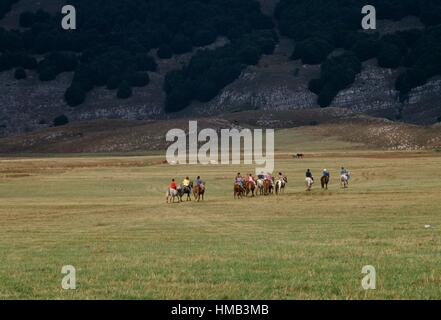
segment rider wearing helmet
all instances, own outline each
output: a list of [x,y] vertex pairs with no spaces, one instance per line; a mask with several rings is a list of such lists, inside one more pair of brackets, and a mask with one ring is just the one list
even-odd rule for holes
[[330,177],[330,174],[328,170],[326,169],[324,169],[323,172],[323,176],[326,177]]

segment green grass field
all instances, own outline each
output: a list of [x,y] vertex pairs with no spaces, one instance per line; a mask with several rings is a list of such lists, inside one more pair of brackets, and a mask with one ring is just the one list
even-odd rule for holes
[[[282,170],[289,178],[287,193],[278,197],[260,197],[233,201],[232,180],[236,172],[251,172],[253,167],[213,166],[170,166],[161,164],[155,156],[135,157],[53,157],[0,159],[0,299],[250,299],[441,299],[441,201],[441,152],[400,153],[366,150],[330,139],[325,141],[302,137],[298,131],[288,131],[278,137],[277,152],[303,151],[311,153],[303,160],[294,160],[283,154],[276,160],[276,171]],[[195,176],[199,173],[207,183],[207,194],[204,203],[165,204],[165,189],[171,177]],[[317,178],[324,167],[330,169],[333,177],[329,191],[322,191],[317,183],[311,193],[304,192],[304,171],[310,167]],[[74,265],[77,273],[77,290],[61,290],[62,265]],[[361,285],[364,265],[373,265],[377,272],[377,290],[365,291]],[[348,166],[353,174],[350,189],[342,190],[337,180],[338,168],[342,165]]]

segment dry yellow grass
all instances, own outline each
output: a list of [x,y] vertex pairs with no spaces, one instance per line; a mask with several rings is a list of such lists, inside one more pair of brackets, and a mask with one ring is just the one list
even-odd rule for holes
[[[276,171],[281,170],[290,178],[286,194],[279,197],[261,197],[233,201],[232,180],[235,173],[252,171],[252,167],[208,166],[172,167],[160,164],[161,157],[74,157],[11,159],[0,159],[0,298],[94,299],[98,298],[175,299],[235,298],[244,299],[380,299],[384,298],[439,299],[441,282],[440,241],[441,213],[441,155],[434,152],[400,153],[355,149],[348,145],[328,140],[324,148],[318,145],[309,151],[311,156],[302,161],[290,159],[287,151],[278,157]],[[200,173],[208,186],[206,201],[166,205],[164,191],[170,178],[196,177]],[[324,166],[332,171],[331,189],[322,192],[317,184],[311,194],[304,191],[304,171],[309,167],[317,177]],[[61,266],[72,264],[77,268],[77,291],[61,290]],[[364,291],[361,286],[363,265],[375,265],[378,275],[376,291]],[[348,166],[353,174],[350,189],[342,190],[337,182],[338,168],[342,165]],[[279,141],[295,152],[287,137],[279,134]],[[311,140],[305,139],[296,146],[305,151]]]

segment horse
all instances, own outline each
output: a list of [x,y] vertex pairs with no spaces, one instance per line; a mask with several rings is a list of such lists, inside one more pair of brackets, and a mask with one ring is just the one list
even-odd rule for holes
[[180,190],[178,187],[178,190],[172,189],[170,187],[166,193],[166,203],[171,203],[171,199],[173,203],[175,202],[175,198],[178,198],[178,202],[180,202],[180,199],[179,194]]
[[321,183],[322,189],[326,189],[326,190],[328,189],[328,185],[330,180],[330,177],[328,176],[322,176],[321,181]]
[[179,196],[182,203],[182,198],[186,193],[187,197],[186,201],[192,201],[191,196],[193,185],[193,184],[194,183],[190,182],[189,186],[181,186],[179,194]]
[[299,153],[295,155],[294,154],[294,158],[299,159],[303,159],[304,158],[304,154]]
[[193,189],[193,193],[195,200],[199,202],[201,198],[204,200],[205,189],[205,185],[203,184],[199,184],[201,185],[196,185]]
[[314,180],[312,178],[308,177],[305,180],[306,185],[307,189],[306,191],[311,191],[312,189],[312,185],[314,184]]
[[256,195],[258,194],[260,195],[264,195],[264,180],[262,179],[258,179],[256,183],[257,188]]
[[277,196],[278,195],[282,193],[284,193],[285,188],[288,181],[287,177],[284,177],[280,179],[276,182],[275,188],[275,192]]
[[272,178],[272,180],[270,182],[269,190],[269,194],[273,194],[274,193],[274,189],[275,185],[274,178]]
[[349,174],[342,174],[341,177],[341,184],[343,188],[348,188],[349,184],[349,176],[350,178]]
[[255,195],[256,184],[255,182],[247,181],[245,184],[246,195],[248,198],[249,193],[252,193],[252,197],[256,196]]
[[236,183],[234,185],[234,190],[233,188],[234,194],[234,199],[242,199],[244,192],[244,188],[242,188],[242,186]]
[[263,183],[264,189],[264,194],[267,195],[271,194],[273,189],[273,186],[271,181],[267,179],[265,179]]

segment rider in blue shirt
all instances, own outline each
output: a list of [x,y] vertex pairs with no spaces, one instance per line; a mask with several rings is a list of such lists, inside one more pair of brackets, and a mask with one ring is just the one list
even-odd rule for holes
[[348,170],[346,168],[342,167],[341,170],[341,175],[345,175],[348,177],[348,181],[350,179],[350,175]]

